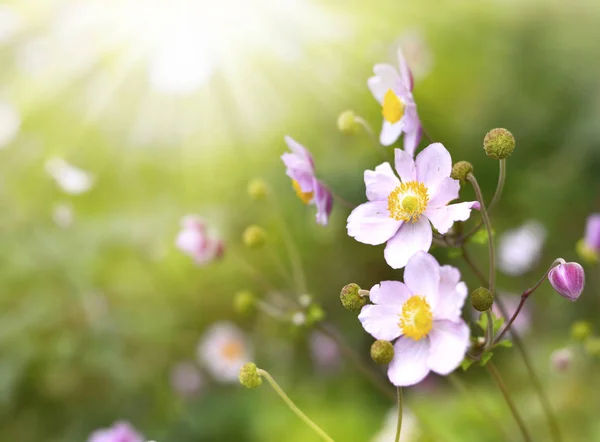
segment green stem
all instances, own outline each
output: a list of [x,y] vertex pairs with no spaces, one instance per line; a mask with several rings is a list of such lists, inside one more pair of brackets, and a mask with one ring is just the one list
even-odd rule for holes
[[328,442],[334,442],[334,440],[329,436],[316,424],[305,414],[299,409],[281,388],[273,378],[268,372],[262,369],[258,369],[258,374],[262,377],[266,379],[271,386],[275,391],[294,413],[314,431],[324,440]]
[[485,349],[490,349],[494,343],[494,329],[493,316],[490,308],[485,311],[485,313],[487,317],[487,329],[485,339]]
[[512,399],[509,394],[508,390],[500,374],[492,362],[488,362],[486,366],[501,392],[515,419],[522,433],[524,440],[528,442],[531,442],[531,436],[530,436],[522,418],[519,413]]
[[403,402],[402,389],[401,387],[397,387],[397,394],[398,412],[398,416],[397,427],[396,431],[395,442],[399,442],[401,433],[403,414]]
[[491,220],[490,219],[484,202],[482,193],[474,174],[469,174],[467,178],[472,185],[475,191],[477,199],[480,204],[480,212],[488,234],[489,267],[489,289],[492,294],[495,294],[496,272],[494,238],[492,232]]

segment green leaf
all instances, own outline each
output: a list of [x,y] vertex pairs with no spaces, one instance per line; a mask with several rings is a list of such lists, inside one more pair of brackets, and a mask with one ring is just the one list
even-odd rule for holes
[[513,345],[512,341],[506,339],[497,343],[496,345],[502,347],[508,348],[512,348],[513,346]]
[[466,358],[462,361],[461,366],[462,370],[465,371],[472,366],[475,361],[469,358]]
[[481,366],[485,366],[489,361],[492,358],[493,354],[491,351],[486,351],[488,352],[483,353],[481,357],[480,364]]
[[479,320],[475,323],[483,330],[481,331],[486,332],[488,320],[487,321],[487,316],[485,313],[481,313],[479,317]]

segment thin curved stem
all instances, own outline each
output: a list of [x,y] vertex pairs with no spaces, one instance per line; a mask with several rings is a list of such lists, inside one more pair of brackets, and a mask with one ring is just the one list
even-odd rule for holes
[[397,395],[398,415],[397,426],[396,431],[395,442],[399,442],[401,433],[403,416],[403,400],[402,389],[401,387],[397,387]]
[[268,372],[262,369],[258,369],[258,374],[262,377],[266,379],[267,381],[275,391],[294,413],[314,431],[324,440],[328,442],[334,442],[334,440],[323,430],[316,424],[305,414],[300,410],[281,388],[273,378]]
[[532,440],[530,435],[525,425],[523,420],[518,411],[500,374],[492,362],[488,362],[486,366],[496,384],[500,390],[516,421],[526,442],[531,442]]
[[480,204],[480,212],[488,234],[489,269],[489,290],[493,295],[495,292],[496,272],[494,238],[492,232],[491,220],[490,219],[484,202],[482,193],[478,183],[474,175],[470,173],[467,177],[467,179],[472,185],[475,191],[477,199]]
[[490,309],[485,310],[485,313],[487,317],[487,327],[485,339],[485,349],[489,349],[493,346],[494,342],[494,325],[492,312],[490,307]]

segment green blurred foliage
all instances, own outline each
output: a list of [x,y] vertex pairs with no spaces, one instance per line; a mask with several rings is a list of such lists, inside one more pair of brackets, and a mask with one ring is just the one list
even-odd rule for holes
[[[278,157],[285,151],[282,135],[289,134],[312,150],[320,177],[348,201],[365,201],[362,173],[382,160],[365,131],[350,137],[338,133],[335,120],[342,111],[350,108],[379,131],[380,111],[365,85],[374,63],[393,62],[394,44],[407,29],[421,29],[433,55],[433,71],[414,87],[421,117],[429,135],[447,146],[454,159],[472,162],[485,195],[491,196],[496,184],[498,164],[484,156],[482,136],[493,127],[507,127],[515,136],[518,148],[508,162],[508,177],[503,198],[493,214],[497,235],[532,218],[542,221],[549,233],[540,265],[521,278],[499,277],[499,288],[516,293],[530,286],[556,256],[575,260],[575,243],[582,237],[586,214],[600,210],[600,64],[597,54],[599,4],[591,1],[382,1],[370,3],[354,0],[320,5],[348,27],[335,41],[307,44],[299,58],[283,62],[272,56],[257,55],[244,65],[221,66],[205,86],[189,97],[166,97],[149,93],[143,66],[134,65],[121,76],[117,56],[104,58],[75,76],[51,82],[22,75],[16,67],[19,47],[44,31],[53,3],[15,2],[37,27],[0,47],[0,93],[21,111],[23,123],[17,140],[0,152],[0,350],[0,430],[1,440],[75,442],[119,419],[128,419],[149,438],[161,442],[224,441],[317,441],[316,436],[290,413],[266,385],[253,392],[209,381],[200,396],[188,401],[176,396],[169,383],[169,371],[178,360],[195,358],[196,345],[206,326],[218,320],[233,319],[253,337],[257,363],[272,372],[299,406],[339,441],[367,441],[378,431],[392,403],[382,396],[346,361],[335,377],[317,372],[310,362],[307,330],[293,330],[270,319],[235,316],[232,305],[234,293],[247,289],[264,296],[266,290],[239,262],[248,260],[277,290],[291,294],[295,290],[280,273],[278,262],[288,263],[284,229],[299,249],[309,292],[324,307],[328,318],[367,362],[371,338],[364,333],[354,315],[342,309],[337,294],[348,281],[366,287],[402,275],[386,266],[381,248],[359,244],[345,234],[346,208],[337,203],[329,227],[316,226],[313,211],[298,201]],[[574,370],[561,376],[549,371],[549,354],[556,348],[569,345],[569,326],[575,319],[589,319],[598,329],[599,284],[598,267],[588,269],[588,290],[578,303],[571,306],[545,285],[533,296],[533,330],[526,340],[569,442],[600,440],[598,388],[600,384],[598,362],[578,351]],[[519,436],[510,414],[483,368],[455,374],[467,391],[444,379],[435,379],[432,389],[409,389],[405,401],[417,416],[425,440],[452,442],[517,440]],[[227,250],[224,260],[199,268],[173,247],[180,217],[190,213],[199,213],[226,238]],[[522,364],[512,348],[494,355],[536,440],[549,440],[544,418]],[[45,161],[57,155],[96,175],[92,191],[78,196],[63,195],[43,170]],[[250,224],[262,225],[269,234],[269,248],[250,252],[241,245],[242,231]],[[250,200],[245,192],[249,179],[265,178],[277,203]],[[72,226],[62,230],[51,220],[54,205],[68,201],[76,215]],[[439,259],[460,267],[470,288],[479,284],[459,258],[438,249],[433,252]],[[115,83],[108,91],[99,90],[102,106],[94,108],[85,98],[94,84],[107,77]],[[485,245],[471,246],[476,261],[487,266]],[[472,200],[472,191],[466,186],[461,197]]]

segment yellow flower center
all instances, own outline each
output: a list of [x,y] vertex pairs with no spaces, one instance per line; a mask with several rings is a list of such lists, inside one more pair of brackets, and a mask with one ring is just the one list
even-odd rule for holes
[[303,192],[299,184],[296,180],[292,180],[292,183],[298,197],[304,204],[309,204],[311,200],[312,201],[314,193],[315,192]]
[[404,114],[404,110],[405,106],[396,94],[390,89],[386,93],[383,100],[382,109],[382,114],[385,120],[393,124],[398,122]]
[[244,348],[241,342],[237,341],[230,341],[223,345],[221,349],[221,354],[223,358],[230,361],[234,361],[238,359],[242,356]]
[[397,220],[417,222],[422,213],[426,210],[429,199],[428,190],[422,182],[412,181],[401,184],[392,191],[388,196],[388,209],[390,217]]
[[417,295],[413,295],[404,303],[400,317],[399,326],[405,336],[409,337],[417,341],[427,336],[432,329],[433,319],[431,308],[424,296]]

